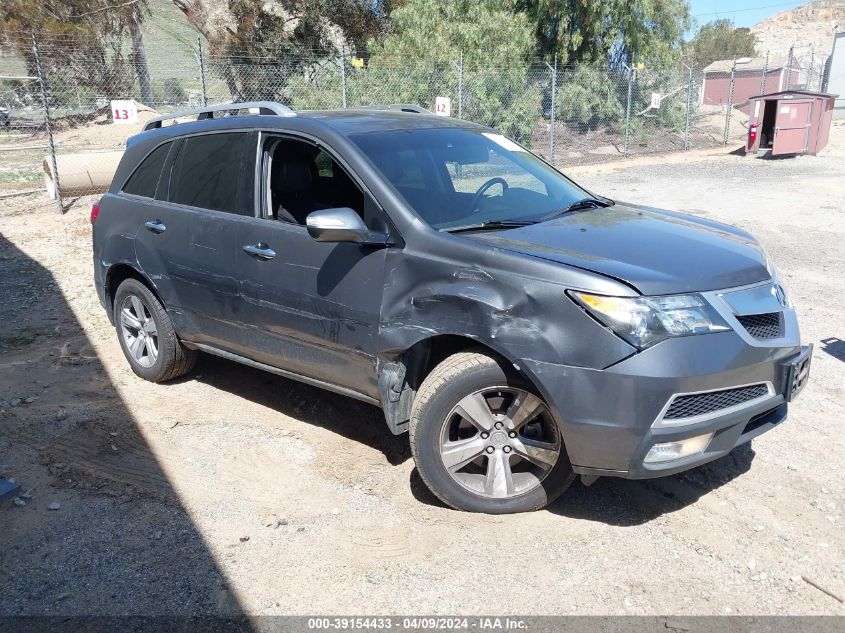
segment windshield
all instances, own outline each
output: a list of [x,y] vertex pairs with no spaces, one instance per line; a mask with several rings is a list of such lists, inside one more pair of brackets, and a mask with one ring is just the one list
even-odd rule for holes
[[357,134],[350,137],[421,217],[434,228],[447,230],[463,226],[505,221],[528,222],[538,221],[590,195],[522,147],[500,134],[466,129],[442,128],[406,130]]

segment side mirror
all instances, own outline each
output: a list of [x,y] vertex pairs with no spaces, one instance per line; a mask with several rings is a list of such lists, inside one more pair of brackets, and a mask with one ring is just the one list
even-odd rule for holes
[[306,225],[308,233],[316,242],[343,242],[364,243],[369,239],[370,233],[360,216],[353,209],[346,207],[319,210],[311,213],[306,217]]

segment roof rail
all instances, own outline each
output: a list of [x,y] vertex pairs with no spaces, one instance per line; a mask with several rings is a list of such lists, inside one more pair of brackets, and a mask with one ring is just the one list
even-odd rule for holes
[[143,131],[161,128],[163,121],[197,115],[197,120],[201,120],[214,118],[214,112],[237,112],[243,110],[257,110],[258,115],[295,116],[295,112],[288,107],[276,102],[266,101],[256,101],[214,105],[163,115],[152,119],[144,125]]
[[381,104],[377,105],[362,106],[358,109],[371,110],[378,110],[382,111],[387,110],[392,110],[412,113],[425,114],[435,114],[431,111],[416,104]]

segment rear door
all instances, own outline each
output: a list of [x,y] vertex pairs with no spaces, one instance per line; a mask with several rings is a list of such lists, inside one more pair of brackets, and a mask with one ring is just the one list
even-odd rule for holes
[[238,279],[234,272],[237,252],[236,239],[239,224],[255,214],[254,193],[254,171],[243,167],[254,163],[256,133],[243,131],[227,131],[186,137],[176,142],[158,188],[158,200],[144,208],[136,240],[138,263],[159,290],[180,336],[192,341],[231,347],[241,338],[241,329],[233,318],[238,305]]
[[783,100],[778,103],[777,109],[772,155],[802,153],[806,151],[811,121],[813,105],[813,100]]

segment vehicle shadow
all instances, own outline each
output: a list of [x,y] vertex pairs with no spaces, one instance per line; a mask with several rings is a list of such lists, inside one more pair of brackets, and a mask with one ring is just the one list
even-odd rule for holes
[[748,471],[756,454],[748,443],[735,448],[729,455],[694,469],[671,476],[644,480],[629,480],[607,477],[600,478],[592,485],[588,487],[577,481],[547,509],[552,513],[572,518],[594,521],[616,526],[628,527],[646,523],[660,516],[680,510],[696,502],[703,496],[715,490]]
[[[546,510],[554,514],[570,518],[599,522],[614,526],[629,527],[644,524],[662,515],[677,511],[696,502],[703,496],[748,471],[755,454],[749,444],[744,444],[725,457],[695,469],[672,476],[648,480],[629,480],[607,477],[601,478],[589,487],[582,484],[579,478],[553,503]],[[430,492],[415,467],[410,476],[410,485],[412,493],[419,502],[438,507],[446,506]]]
[[833,357],[841,361],[845,362],[845,342],[837,337],[829,337],[820,341],[822,344],[822,350]]
[[[0,616],[39,616],[38,621],[28,621],[34,630],[66,629],[66,620],[80,630],[85,622],[74,616],[110,616],[113,630],[130,630],[134,625],[131,616],[179,617],[184,624],[199,616],[225,619],[209,623],[247,632],[251,627],[226,577],[109,376],[51,273],[0,233],[0,477],[15,479],[21,487],[17,503],[4,504],[0,511],[3,562],[0,566]],[[16,619],[4,622],[13,630],[26,621]]]
[[391,465],[397,466],[411,458],[407,435],[395,436],[388,430],[383,412],[375,406],[341,395],[209,354],[200,354],[195,370],[180,380],[197,380],[215,388],[249,400],[307,424],[322,428],[380,451]]

